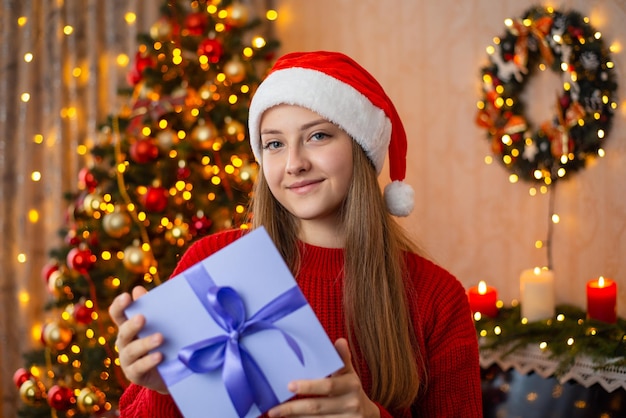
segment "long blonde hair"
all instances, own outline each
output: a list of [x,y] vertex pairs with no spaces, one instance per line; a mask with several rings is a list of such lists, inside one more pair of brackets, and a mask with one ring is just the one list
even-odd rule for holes
[[[421,385],[420,370],[425,378],[423,360],[417,344],[407,300],[408,294],[406,272],[403,259],[403,251],[416,251],[415,247],[404,231],[387,211],[377,180],[375,169],[360,146],[353,142],[353,179],[342,209],[342,223],[345,236],[345,270],[343,303],[346,316],[346,326],[353,358],[357,353],[355,346],[359,348],[370,370],[372,378],[371,398],[392,411],[409,407],[417,397]],[[297,219],[283,208],[271,193],[261,169],[257,178],[250,209],[253,228],[263,225],[295,275],[299,268]]]

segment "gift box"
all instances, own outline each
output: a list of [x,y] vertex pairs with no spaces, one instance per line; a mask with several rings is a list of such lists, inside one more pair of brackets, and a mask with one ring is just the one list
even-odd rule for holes
[[287,388],[288,382],[299,379],[315,379],[324,377],[342,368],[343,363],[316,316],[298,287],[290,271],[265,230],[259,227],[136,300],[125,311],[128,318],[139,313],[145,315],[146,323],[139,335],[143,337],[158,332],[163,334],[165,343],[157,350],[163,353],[164,359],[158,369],[179,409],[186,418],[214,416],[222,418],[237,417],[255,417],[294,396]]

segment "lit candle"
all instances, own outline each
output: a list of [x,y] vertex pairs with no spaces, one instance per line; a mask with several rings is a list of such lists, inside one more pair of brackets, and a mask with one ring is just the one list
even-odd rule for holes
[[480,312],[482,316],[496,317],[498,313],[498,309],[496,305],[497,299],[497,292],[495,288],[486,285],[485,281],[480,281],[478,285],[471,287],[468,291],[468,299],[472,313]]
[[615,281],[600,276],[597,280],[592,280],[588,282],[586,287],[587,301],[587,314],[588,318],[602,321],[610,323],[615,323],[617,319],[616,301],[617,291],[617,286]]
[[530,322],[542,320],[550,318],[554,316],[555,308],[554,285],[554,275],[552,271],[546,268],[535,267],[534,269],[528,269],[523,271],[520,278],[520,295],[521,317],[526,319]]

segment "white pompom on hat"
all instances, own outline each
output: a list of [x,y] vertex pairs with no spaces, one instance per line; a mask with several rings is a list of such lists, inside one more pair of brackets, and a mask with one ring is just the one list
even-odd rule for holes
[[259,86],[253,97],[249,111],[249,126],[251,146],[256,159],[262,165],[262,155],[260,135],[260,122],[263,114],[267,109],[280,104],[298,105],[313,111],[343,129],[363,148],[379,175],[382,170],[387,152],[389,156],[390,183],[383,189],[388,211],[395,216],[407,216],[412,211],[414,204],[414,190],[405,182],[407,141],[405,130],[395,107],[381,86],[371,74],[351,58],[341,53],[324,51],[289,53],[278,59],[263,82]]

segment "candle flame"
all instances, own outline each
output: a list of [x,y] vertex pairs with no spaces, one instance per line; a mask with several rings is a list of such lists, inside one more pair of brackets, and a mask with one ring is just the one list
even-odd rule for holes
[[534,269],[534,273],[535,275],[539,275],[541,271],[541,268],[539,267],[535,267]]
[[478,285],[478,293],[481,295],[485,295],[487,291],[487,286],[485,282],[486,281],[480,281]]
[[602,288],[605,287],[605,280],[603,276],[600,276],[598,280],[598,287]]

